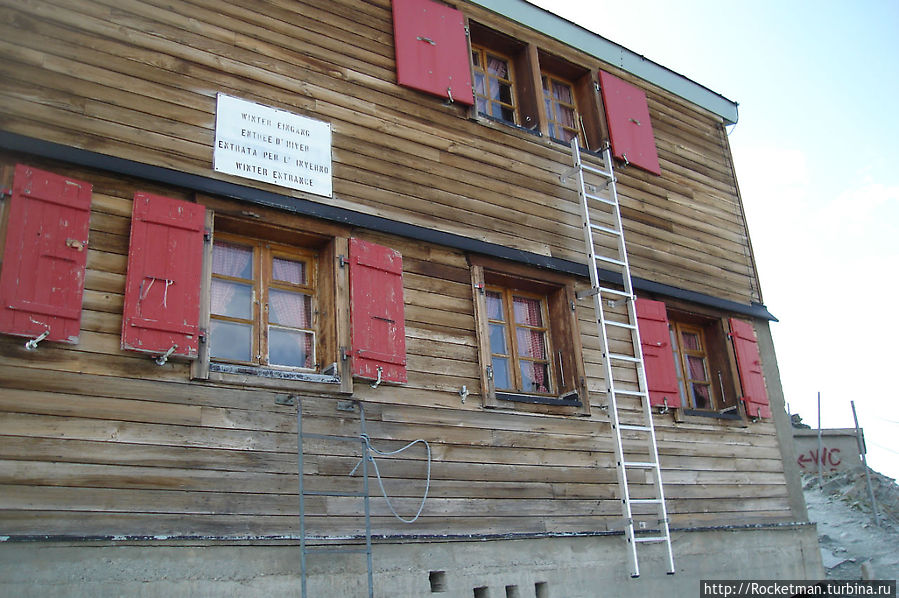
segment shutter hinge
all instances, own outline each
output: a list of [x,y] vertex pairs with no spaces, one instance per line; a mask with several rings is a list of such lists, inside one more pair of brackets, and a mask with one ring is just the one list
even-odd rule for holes
[[574,300],[570,301],[570,308],[572,312],[576,312],[576,304]]
[[11,197],[12,195],[12,189],[10,188],[0,188],[0,199],[4,198],[5,197]]
[[345,268],[348,262],[344,255],[343,256],[342,254],[337,257],[340,269],[341,268]]
[[198,338],[198,342],[202,344],[204,344],[207,342],[207,338],[208,332],[206,329],[199,329]]
[[486,368],[487,379],[489,380],[493,380],[493,370],[492,365],[487,365]]
[[343,346],[341,346],[339,350],[340,354],[340,357],[341,361],[345,361],[349,358],[349,353],[347,347]]
[[203,238],[205,243],[210,243],[212,234],[210,229],[204,229],[204,231]]
[[464,29],[466,37],[470,37],[470,28],[467,26],[465,26]]
[[598,82],[594,82],[593,84],[595,92],[600,92],[600,86]]

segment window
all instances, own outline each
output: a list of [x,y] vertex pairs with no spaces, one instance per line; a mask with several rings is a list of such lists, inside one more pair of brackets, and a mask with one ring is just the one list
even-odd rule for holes
[[583,145],[583,138],[580,132],[580,124],[576,101],[572,84],[560,78],[544,73],[542,77],[542,86],[550,137],[568,144],[576,136]]
[[538,278],[531,269],[485,257],[470,256],[477,328],[482,392],[485,407],[511,407],[528,410],[588,414],[589,408],[583,355],[576,315],[573,284],[563,276],[541,272]]
[[670,324],[671,346],[673,350],[680,395],[683,403],[697,409],[715,409],[705,338],[702,329],[697,327],[675,322]]
[[478,46],[472,45],[472,60],[474,79],[474,88],[476,104],[478,113],[510,123],[518,124],[518,120],[514,87],[514,77],[511,59],[507,57]]
[[216,236],[213,248],[210,303],[209,350],[211,360],[273,367],[315,370],[319,365],[316,360],[316,336],[314,324],[315,303],[315,255],[308,251],[220,234]]
[[495,387],[499,390],[549,395],[554,389],[551,362],[549,358],[552,352],[548,336],[548,319],[545,298],[515,290],[496,287],[487,287],[486,297],[493,376]]

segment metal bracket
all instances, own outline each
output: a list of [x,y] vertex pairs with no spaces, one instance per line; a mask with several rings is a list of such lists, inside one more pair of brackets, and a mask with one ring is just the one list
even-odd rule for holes
[[39,343],[45,339],[50,333],[50,329],[48,328],[37,337],[26,342],[25,345],[25,349],[29,351],[33,351],[37,349]]
[[663,397],[663,406],[660,407],[659,413],[665,415],[663,414],[667,414],[670,410],[670,408],[668,404],[667,397]]
[[274,399],[276,405],[289,406],[294,406],[298,404],[296,395],[276,395],[275,400]]
[[168,350],[163,354],[155,358],[155,363],[160,366],[166,365],[168,359],[174,352],[179,345],[175,344]]
[[348,261],[343,254],[337,256],[338,261],[340,269],[341,268],[345,268],[348,262]]
[[382,366],[377,366],[377,377],[376,381],[371,384],[370,383],[370,388],[377,389],[382,382],[382,376],[383,370]]
[[461,398],[461,402],[464,404],[466,400],[470,393],[468,390],[466,385],[463,385],[460,390],[459,394]]

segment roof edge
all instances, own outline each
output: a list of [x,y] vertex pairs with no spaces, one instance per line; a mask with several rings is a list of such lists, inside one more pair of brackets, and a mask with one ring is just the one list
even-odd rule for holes
[[721,117],[727,125],[737,124],[738,118],[738,103],[680,74],[566,19],[523,0],[467,0],[473,3],[562,42],[643,79]]

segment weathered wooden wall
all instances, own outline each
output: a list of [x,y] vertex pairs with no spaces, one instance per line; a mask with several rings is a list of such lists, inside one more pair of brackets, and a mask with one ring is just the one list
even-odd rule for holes
[[[10,131],[188,172],[210,175],[216,93],[221,92],[307,115],[333,124],[334,198],[320,200],[340,206],[548,255],[581,261],[582,241],[575,193],[560,183],[557,175],[571,164],[565,147],[498,124],[470,121],[462,106],[447,106],[438,99],[396,86],[390,0],[332,2],[325,9],[316,1],[267,1],[251,8],[233,2],[138,0],[36,0],[2,4],[0,21],[3,87],[0,91],[0,127]],[[660,178],[632,168],[618,174],[634,275],[744,303],[760,299],[722,119],[655,87],[646,89],[663,173]],[[465,13],[473,19],[591,70],[605,68],[639,85],[637,79],[477,7],[462,4]]]
[[[497,124],[470,121],[463,110],[395,85],[389,0],[319,2],[272,0],[247,9],[239,3],[177,0],[27,0],[0,3],[0,129],[150,164],[287,193],[285,189],[217,175],[211,171],[215,94],[223,92],[329,121],[333,126],[334,198],[318,201],[543,254],[578,260],[581,236],[574,193],[559,183],[558,173],[567,168],[566,148]],[[91,182],[94,189],[81,341],[77,346],[46,345],[27,353],[20,339],[0,336],[0,534],[149,535],[280,535],[297,533],[296,409],[274,402],[283,392],[189,381],[189,366],[173,361],[160,368],[151,359],[119,350],[131,200],[136,189],[193,200],[192,192],[14,154],[4,154],[3,164],[22,162]],[[391,450],[420,437],[433,446],[432,483],[422,519],[412,527],[394,521],[381,498],[374,502],[376,533],[445,534],[604,530],[612,527],[619,511],[609,420],[600,409],[604,385],[592,309],[586,300],[578,307],[594,414],[589,418],[482,409],[469,265],[463,252],[363,231],[351,232],[403,252],[409,383],[401,387],[356,385],[354,398],[364,401],[369,433],[377,447]],[[660,178],[629,168],[618,175],[634,274],[649,279],[743,303],[760,299],[721,119],[654,88],[647,90],[663,171]],[[676,526],[735,524],[792,519],[774,426],[766,421],[746,427],[719,420],[678,423],[669,416],[656,419],[669,510]],[[424,451],[417,445],[401,459],[385,459],[381,468],[401,515],[412,515],[424,490]],[[358,451],[311,441],[304,447],[311,479],[345,488]],[[318,498],[309,500],[313,532],[355,532],[360,526],[358,499]],[[304,422],[309,431],[357,434],[358,414],[339,412],[333,397],[303,396]],[[489,26],[534,40],[535,35],[466,4],[465,13]],[[588,68],[601,64],[549,40],[538,40],[541,47]],[[254,205],[252,210],[289,228],[311,226],[302,219]],[[463,401],[458,393],[463,384],[474,393]]]

